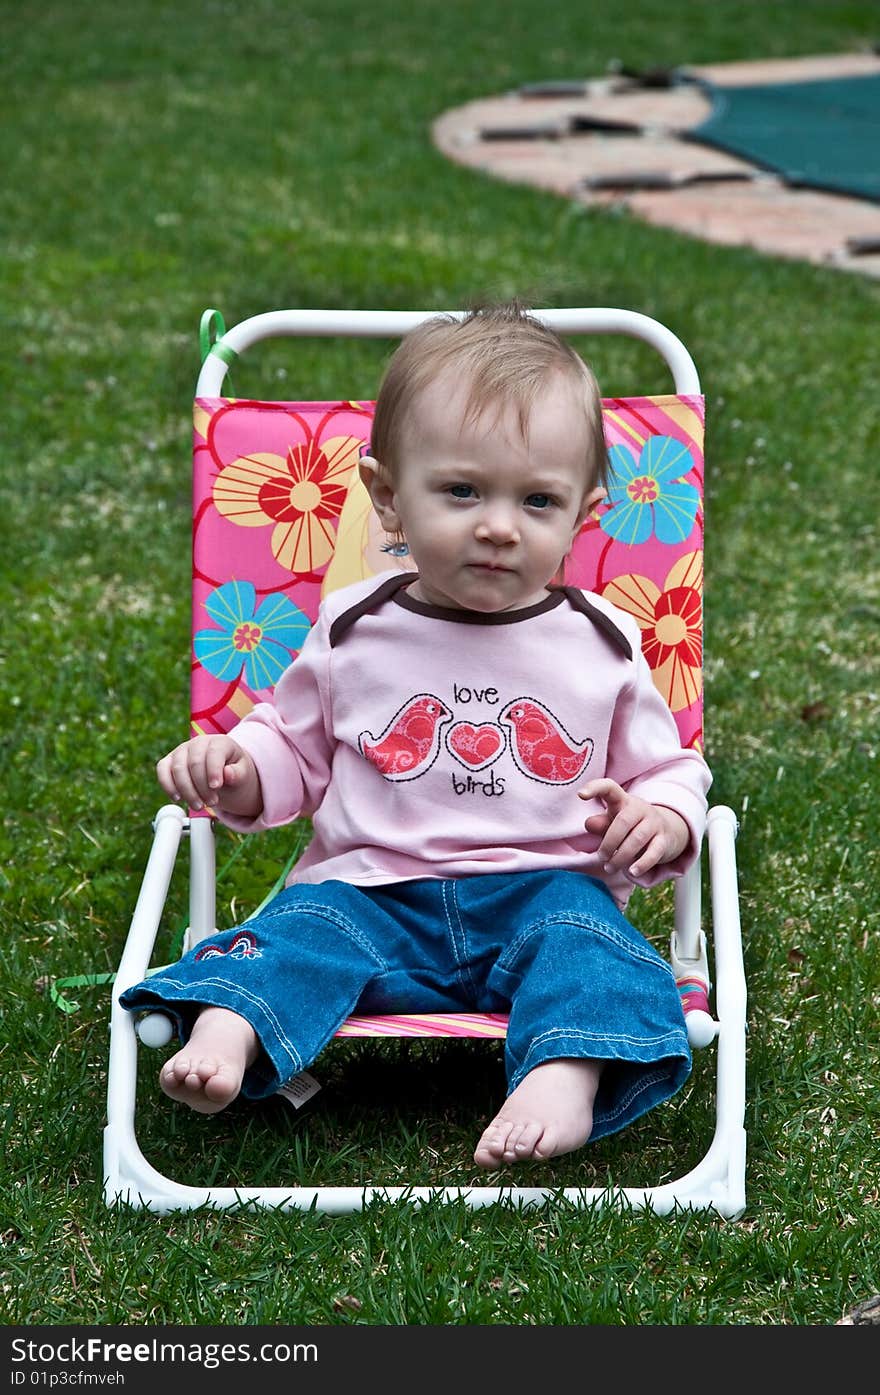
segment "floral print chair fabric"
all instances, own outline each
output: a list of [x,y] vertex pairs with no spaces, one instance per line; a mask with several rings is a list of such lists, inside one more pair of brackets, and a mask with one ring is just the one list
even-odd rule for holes
[[[382,550],[387,543],[358,477],[357,465],[369,442],[373,403],[352,401],[297,403],[199,398],[194,407],[193,633],[191,711],[192,734],[226,731],[268,694],[303,644],[323,594],[392,567],[411,569],[410,559]],[[635,617],[655,683],[674,713],[683,745],[702,748],[703,396],[665,395],[603,401],[603,412],[611,469],[609,494],[584,523],[567,565],[565,582],[602,594]],[[472,1018],[467,1034],[503,1035],[506,1019],[485,1019],[481,1026]],[[376,1019],[351,1019],[341,1034],[376,1033]],[[415,1022],[413,1033],[465,1031],[458,1024]]]

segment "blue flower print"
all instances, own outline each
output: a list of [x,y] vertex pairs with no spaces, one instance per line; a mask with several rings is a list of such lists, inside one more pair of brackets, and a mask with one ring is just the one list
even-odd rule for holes
[[607,501],[610,506],[601,516],[600,523],[602,530],[621,543],[632,545],[645,543],[654,533],[660,543],[673,544],[686,540],[693,527],[699,502],[699,491],[681,478],[692,469],[694,463],[689,449],[674,438],[666,436],[650,436],[637,459],[624,445],[616,444],[608,449],[611,469]]
[[256,691],[273,687],[292,660],[292,652],[300,648],[310,628],[310,620],[288,598],[280,594],[270,595],[256,608],[256,590],[252,583],[232,580],[215,589],[204,602],[206,612],[219,628],[198,630],[194,638],[194,651],[197,659],[215,678],[231,682],[244,673],[247,684]]

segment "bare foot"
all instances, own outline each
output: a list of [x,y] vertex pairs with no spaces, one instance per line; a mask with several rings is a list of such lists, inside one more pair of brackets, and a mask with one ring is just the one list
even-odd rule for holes
[[575,1058],[560,1058],[545,1062],[531,1070],[506,1100],[500,1111],[481,1136],[474,1155],[475,1162],[481,1167],[493,1169],[501,1165],[532,1159],[547,1159],[575,1150],[589,1139],[593,1124],[593,1106],[603,1063],[598,1061]]
[[173,1099],[187,1104],[197,1112],[207,1114],[218,1112],[232,1102],[240,1092],[244,1071],[256,1057],[259,1045],[256,1033],[246,1020],[230,1010],[209,1005],[200,1012],[189,1039],[179,1052],[165,1062],[160,1072],[159,1081],[162,1090]]

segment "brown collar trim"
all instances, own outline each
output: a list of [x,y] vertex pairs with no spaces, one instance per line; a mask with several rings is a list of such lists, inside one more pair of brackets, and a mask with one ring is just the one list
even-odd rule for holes
[[[395,603],[410,611],[424,616],[454,623],[484,625],[509,625],[542,614],[558,606],[564,597],[555,590],[533,605],[510,611],[487,613],[462,609],[442,607],[421,601],[402,590],[393,595]],[[415,575],[409,580],[416,580]]]
[[485,625],[509,625],[549,612],[567,599],[572,608],[586,616],[631,661],[634,652],[625,635],[603,611],[591,603],[579,588],[566,586],[553,588],[545,598],[531,606],[508,612],[485,613],[431,605],[409,595],[406,588],[418,578],[416,573],[405,572],[388,578],[354,605],[339,614],[330,627],[329,640],[331,648],[335,647],[359,618],[377,609],[390,600],[413,613],[454,623]]

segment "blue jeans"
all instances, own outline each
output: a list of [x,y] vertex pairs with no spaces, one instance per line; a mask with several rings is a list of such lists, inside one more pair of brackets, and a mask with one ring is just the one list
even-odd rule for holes
[[243,1095],[254,1099],[271,1095],[291,1076],[310,1066],[349,1014],[470,1011],[510,1013],[504,1060],[511,1092],[536,1065],[561,1056],[605,1061],[595,1106],[592,1140],[618,1130],[676,1092],[689,1076],[691,1060],[681,1002],[670,966],[626,920],[601,882],[571,871],[539,871],[519,874],[484,874],[458,879],[422,879],[366,888],[337,881],[287,887],[261,913],[237,929],[223,932],[126,991],[119,1001],[133,1012],[156,1007],[169,1011],[185,1041],[201,1007],[211,1004],[233,1010],[251,1023],[263,1048],[244,1078]]

